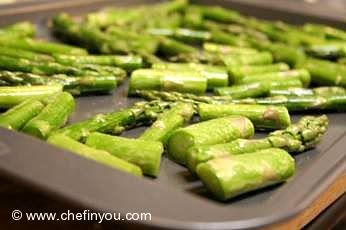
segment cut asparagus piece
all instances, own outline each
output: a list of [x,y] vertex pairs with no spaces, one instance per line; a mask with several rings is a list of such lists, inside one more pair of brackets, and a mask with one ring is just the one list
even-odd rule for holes
[[206,79],[207,77],[207,85],[208,89],[212,89],[216,87],[220,87],[227,86],[228,84],[228,74],[225,68],[221,66],[217,66],[207,65],[192,63],[157,63],[152,65],[152,68],[157,69],[170,70],[183,71],[192,70],[200,72]]
[[228,68],[228,69],[230,75],[231,83],[240,82],[243,77],[245,76],[259,74],[268,73],[272,72],[285,71],[289,70],[289,66],[287,64],[283,63],[274,63],[276,64],[261,65],[257,65],[253,66],[253,65],[232,66]]
[[24,39],[19,39],[15,38],[9,39],[4,38],[0,38],[0,45],[2,46],[14,48],[27,50],[40,53],[49,54],[61,53],[65,54],[78,55],[86,55],[87,51],[83,49],[80,48],[67,45],[56,43],[44,41],[33,40],[28,38]]
[[93,75],[91,76],[108,75],[115,76],[119,82],[123,80],[126,76],[126,73],[123,69],[115,67],[107,66],[92,65],[88,64],[82,65],[68,65],[70,66],[59,64],[61,63],[42,61],[38,62],[32,61],[28,59],[20,58],[5,56],[0,56],[0,69],[4,70],[24,72],[45,75],[63,74],[75,76],[84,76]]
[[23,22],[19,22],[6,27],[1,29],[0,31],[0,35],[6,37],[32,37],[35,35],[36,31],[36,29],[32,22],[24,21]]
[[346,95],[346,89],[342,87],[332,86],[327,86],[323,87],[318,87],[309,89],[303,88],[295,88],[284,90],[270,90],[269,96],[277,96],[281,95],[288,96],[297,96],[316,95],[324,96],[333,95]]
[[327,59],[331,59],[334,60],[340,58],[346,57],[346,44],[344,43],[335,43],[327,44],[329,43],[326,44],[314,45],[307,48],[304,50],[310,55],[319,58]]
[[310,75],[308,71],[304,69],[294,69],[296,70],[282,71],[283,72],[264,73],[244,76],[239,82],[235,82],[238,84],[244,84],[262,81],[285,81],[288,79],[295,79],[300,80],[303,84],[304,87],[308,87],[310,83],[311,79]]
[[213,43],[204,43],[203,45],[203,49],[208,52],[219,54],[227,54],[246,55],[251,55],[259,52],[255,49],[245,47],[241,47],[224,45]]
[[254,47],[262,50],[266,50],[272,53],[274,61],[277,62],[284,62],[288,64],[292,67],[300,66],[305,60],[306,56],[303,50],[297,49],[296,47],[288,46],[287,44],[275,43],[260,43],[262,42],[252,40]]
[[210,40],[212,38],[212,34],[210,32],[206,31],[198,30],[194,30],[186,28],[178,28],[174,29],[168,28],[149,28],[147,32],[152,35],[163,36],[170,37],[184,42],[195,43],[202,43],[202,42]]
[[139,123],[150,123],[157,118],[158,114],[162,112],[170,103],[166,103],[154,101],[152,102],[138,103],[131,107],[123,110],[109,113],[105,114],[98,114],[86,120],[72,124],[61,129],[55,132],[71,137],[76,140],[85,140],[88,135],[92,132],[101,132],[106,133],[117,134],[124,130],[125,128],[134,126]]
[[3,56],[7,56],[17,58],[22,58],[37,62],[42,61],[55,61],[53,60],[55,59],[48,55],[36,53],[31,51],[25,50],[19,50],[16,48],[12,48],[8,47],[0,46],[0,55]]
[[199,177],[205,185],[213,194],[217,199],[226,200],[247,192],[262,188],[285,181],[295,174],[295,161],[287,152],[281,149],[272,148],[251,153],[226,157],[216,158],[205,163],[202,163],[197,166],[197,173]]
[[242,98],[267,96],[272,89],[284,89],[304,87],[301,81],[297,79],[286,79],[288,80],[280,81],[270,81],[272,80],[267,81],[263,80],[263,81],[241,84],[242,85],[235,85],[227,87],[222,87],[216,88],[214,89],[214,93],[215,95],[224,96],[230,96],[234,98],[235,99],[240,99]]
[[3,127],[14,130],[19,130],[30,120],[38,114],[39,114],[44,107],[44,104],[42,103],[38,100],[33,100],[29,99],[29,100],[24,101],[16,106],[13,107],[4,113],[0,115],[0,126]]
[[346,111],[346,95],[328,95],[296,96],[277,96],[261,98],[234,99],[230,96],[200,96],[189,94],[184,94],[176,92],[145,91],[137,91],[137,94],[149,100],[160,100],[174,102],[183,102],[197,104],[201,103],[216,104],[251,104],[274,105],[281,105],[286,107],[290,112],[296,111],[317,110],[321,111],[323,110]]
[[346,87],[346,66],[339,65],[335,63],[329,61],[314,59],[307,59],[302,66],[302,67],[306,69],[310,72],[311,76],[311,79],[313,83],[324,86],[329,85],[334,86],[332,85]]
[[[254,129],[253,125],[249,119],[245,117],[241,116],[230,116],[211,120],[188,126],[188,127],[177,129],[179,130],[174,131],[168,140],[168,153],[170,158],[180,164],[185,164],[186,160],[186,155],[189,148],[195,145],[208,145],[221,143],[225,143],[238,138],[248,138],[252,137],[254,133]],[[209,131],[213,130],[213,132]]]
[[115,136],[111,136],[106,134],[96,133],[91,133],[86,141],[86,145],[98,149],[107,151],[113,155],[137,165],[142,169],[143,173],[155,177],[157,177],[159,173],[161,158],[163,151],[163,147],[162,143],[155,141],[148,141],[135,139],[131,139]]
[[131,76],[130,83],[129,93],[134,94],[136,90],[155,90],[170,91],[187,92],[197,94],[201,94],[205,93],[207,86],[207,79],[197,71],[183,71],[169,70],[147,69],[140,69],[133,72]]
[[4,86],[0,87],[0,108],[10,108],[14,106],[19,104],[28,99],[39,99],[51,96],[62,91],[62,86],[60,85],[50,85],[48,86],[24,86],[8,87]]
[[328,119],[326,115],[316,117],[310,116],[306,116],[302,118],[296,123],[286,128],[285,130],[275,131],[269,134],[266,138],[260,139],[254,139],[250,140],[246,139],[238,139],[225,144],[212,145],[206,146],[196,146],[189,149],[187,156],[187,165],[190,171],[194,173],[198,164],[202,163],[215,158],[223,156],[234,155],[252,152],[263,149],[272,148],[281,148],[293,154],[305,151],[315,147],[320,141],[322,137],[327,130],[328,126]]
[[208,120],[227,116],[234,115],[240,115],[249,118],[254,125],[256,129],[280,129],[285,128],[289,126],[291,122],[290,117],[287,110],[284,106],[248,105],[237,104],[231,105],[214,105],[210,104],[200,103],[198,106],[198,113],[202,121],[203,120]]
[[81,64],[79,65],[88,64],[103,65],[114,66],[122,68],[128,71],[132,71],[136,69],[141,68],[143,65],[143,61],[141,57],[140,56],[128,55],[92,55],[80,56],[60,54],[55,54],[54,57],[55,58],[57,62],[67,65],[70,65]]
[[308,23],[303,26],[303,30],[307,32],[311,33],[315,35],[322,35],[326,37],[326,38],[337,39],[343,40],[346,41],[346,32],[342,30],[332,27],[324,25],[314,24]]
[[159,141],[165,144],[172,132],[178,128],[182,127],[185,123],[189,121],[194,113],[194,110],[192,104],[179,103],[173,107],[169,110],[160,115],[157,120],[153,123],[151,127],[146,130],[138,139],[144,140]]
[[24,126],[23,130],[24,132],[40,138],[42,139],[46,139],[50,133],[54,131],[59,128],[66,123],[69,116],[73,111],[75,107],[75,102],[73,97],[69,93],[63,92],[56,95],[51,96],[53,97],[50,102],[37,116],[32,119]]
[[105,151],[95,149],[81,143],[69,137],[62,135],[53,135],[48,138],[47,142],[51,144],[76,154],[87,158],[108,166],[115,169],[129,173],[136,176],[142,176],[142,170],[137,166],[119,158]]
[[159,52],[166,56],[171,56],[183,54],[197,53],[197,49],[194,47],[175,40],[168,38],[164,37],[160,37],[159,41]]
[[226,66],[230,66],[247,65],[261,65],[270,64],[273,62],[273,58],[270,52],[260,52],[259,53],[255,53],[250,55],[225,55],[221,57],[221,58]]
[[73,77],[61,74],[57,75],[47,76],[28,73],[3,71],[0,71],[0,78],[4,83],[0,85],[19,86],[24,85],[22,86],[39,85],[45,85],[60,84],[63,86],[64,90],[69,92],[74,95],[80,95],[86,93],[108,93],[115,88],[117,84],[117,80],[115,76],[91,76]]
[[251,98],[235,100],[232,101],[233,103],[248,104],[276,105],[281,105],[286,107],[290,111],[299,111],[316,110],[320,111],[323,110],[346,111],[346,95],[324,95],[326,96],[318,95],[314,95],[306,96],[278,96],[263,98]]

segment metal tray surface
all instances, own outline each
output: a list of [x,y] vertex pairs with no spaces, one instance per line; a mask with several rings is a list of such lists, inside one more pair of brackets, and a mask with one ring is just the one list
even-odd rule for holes
[[[213,200],[197,178],[192,177],[185,168],[163,157],[159,177],[155,179],[149,178],[138,178],[109,168],[49,145],[40,140],[27,135],[6,130],[0,128],[0,172],[6,175],[57,198],[64,199],[79,205],[99,211],[119,212],[123,213],[132,212],[142,212],[151,213],[152,221],[136,222],[142,226],[153,228],[188,229],[233,229],[258,228],[274,224],[291,218],[309,206],[336,178],[346,173],[346,113],[333,113],[327,114],[330,120],[330,128],[316,149],[295,156],[297,171],[296,175],[285,184],[274,186],[241,196],[224,203]],[[112,95],[90,96],[77,98],[77,107],[69,122],[79,121],[96,114],[117,110],[132,104],[139,99],[133,98],[127,98],[127,82],[117,89]],[[48,19],[40,17],[36,21],[39,27],[39,36],[44,37],[49,37],[49,33],[44,26]],[[143,127],[125,132],[122,136],[135,137],[143,131]],[[292,115],[293,121],[297,121],[302,115]],[[260,132],[259,137],[266,134]],[[226,4],[232,6],[231,2]],[[134,3],[137,1],[128,1]]]

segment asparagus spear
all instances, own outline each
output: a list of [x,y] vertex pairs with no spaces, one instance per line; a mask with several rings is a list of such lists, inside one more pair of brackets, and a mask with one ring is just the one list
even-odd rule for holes
[[14,38],[10,39],[4,38],[0,38],[0,45],[2,46],[14,48],[27,50],[40,53],[49,54],[59,53],[75,55],[86,55],[87,51],[83,49],[76,47],[71,46],[57,43],[43,41],[33,40],[28,38],[24,39]]
[[227,23],[231,23],[242,24],[246,23],[246,18],[235,11],[221,7],[215,6],[211,7],[209,6],[207,7],[199,6],[199,9],[202,13],[204,18],[218,22]]
[[320,60],[316,59],[307,59],[302,65],[303,68],[307,69],[310,73],[312,82],[319,85],[333,85],[346,87],[346,67],[329,61]]
[[150,141],[134,139],[130,139],[116,136],[111,136],[106,134],[96,133],[91,133],[86,141],[86,145],[98,149],[107,151],[113,155],[137,165],[142,169],[143,173],[154,177],[158,176],[162,154],[164,149],[162,143],[155,141]]
[[103,65],[114,66],[122,68],[128,71],[132,71],[136,69],[141,68],[143,65],[143,61],[141,57],[140,56],[130,55],[92,55],[80,56],[60,54],[55,54],[54,57],[57,62],[67,65],[73,65],[77,64],[81,65],[86,64],[90,64]]
[[244,193],[279,183],[284,182],[294,174],[295,170],[295,161],[287,152],[281,149],[271,148],[272,149],[261,150],[256,152],[228,157],[217,158],[204,163],[199,164],[197,167],[197,173],[199,177],[205,185],[213,194],[217,199],[226,200]]
[[228,76],[227,72],[225,68],[221,66],[217,66],[207,65],[192,63],[156,63],[152,65],[153,70],[154,69],[159,69],[166,70],[168,69],[180,71],[178,70],[192,70],[200,72],[206,79],[207,77],[207,85],[208,89],[212,89],[216,87],[220,87],[227,86],[228,84]]
[[200,103],[217,104],[227,104],[231,103],[236,104],[248,104],[277,105],[285,106],[291,112],[297,111],[316,110],[325,110],[344,111],[346,108],[346,95],[329,95],[285,96],[279,96],[260,98],[232,99],[232,96],[198,96],[190,94],[184,94],[176,92],[143,91],[137,91],[137,95],[145,98],[149,100],[160,100],[175,102],[183,102],[196,104]]
[[228,70],[230,77],[232,83],[239,82],[244,76],[267,73],[274,72],[285,71],[289,70],[289,66],[285,63],[274,63],[276,64],[262,65],[254,65],[256,66],[250,65],[232,66],[228,67]]
[[289,79],[295,79],[300,80],[303,84],[304,87],[308,87],[310,83],[311,79],[310,75],[308,71],[304,69],[296,69],[292,70],[284,71],[280,72],[264,73],[252,75],[247,75],[235,82],[238,84],[250,83],[264,81],[285,81]]
[[198,113],[202,121],[207,120],[233,115],[240,115],[249,118],[254,125],[256,129],[276,129],[285,128],[290,125],[290,117],[286,108],[282,106],[250,105],[237,104],[233,105],[214,105],[210,104],[200,103],[198,106]]
[[59,75],[46,76],[27,73],[18,72],[0,71],[0,78],[4,83],[0,85],[20,86],[23,85],[44,85],[61,84],[64,90],[69,92],[74,95],[78,95],[86,93],[108,93],[116,87],[117,83],[117,79],[113,76],[92,76],[72,77],[61,74]]
[[164,36],[173,38],[184,42],[195,43],[201,43],[212,39],[212,35],[211,33],[207,31],[197,30],[193,30],[186,28],[177,28],[173,29],[169,28],[149,28],[147,31],[149,34],[159,36]]
[[24,21],[22,22],[16,23],[1,29],[0,31],[0,35],[6,37],[32,37],[35,35],[36,31],[35,27],[34,26],[31,22]]
[[138,103],[131,107],[123,110],[109,113],[105,114],[98,114],[86,120],[72,124],[61,129],[55,132],[70,137],[76,140],[85,140],[88,135],[92,132],[101,132],[106,133],[117,134],[124,130],[125,128],[134,126],[141,123],[149,123],[157,118],[158,114],[162,112],[170,103],[166,103],[154,101],[152,102]]
[[244,47],[240,47],[234,46],[224,45],[213,43],[208,43],[208,42],[203,44],[203,49],[208,52],[219,54],[228,54],[247,55],[251,55],[257,53],[259,52],[255,49]]
[[51,85],[47,86],[25,86],[9,87],[1,86],[0,89],[0,108],[10,108],[14,106],[19,104],[28,99],[39,99],[43,98],[48,97],[62,91],[62,86],[60,85]]
[[159,141],[165,144],[167,140],[173,131],[182,126],[191,119],[192,115],[194,114],[194,110],[191,104],[179,103],[173,107],[169,110],[160,115],[157,120],[153,123],[151,127],[146,130],[138,139],[144,140]]
[[[143,57],[148,61],[152,62],[160,60],[150,53],[156,51],[158,41],[156,39],[146,36],[139,40],[137,36],[129,32],[122,30],[120,31],[113,28],[108,34],[93,26],[78,24],[72,18],[66,14],[60,14],[53,18],[53,29],[54,33],[65,41],[68,42],[81,45],[92,51],[105,54],[126,53],[124,54],[135,53]],[[126,36],[122,33],[126,32]]]
[[[254,133],[254,129],[253,125],[249,119],[245,117],[241,116],[229,116],[225,117],[211,120],[188,126],[188,127],[178,129],[172,133],[168,140],[167,144],[168,148],[168,153],[170,158],[180,164],[185,164],[186,160],[186,155],[189,148],[195,145],[208,145],[221,143],[225,143],[238,138],[248,138],[252,137]],[[210,132],[210,130],[215,130],[215,132]]]
[[312,95],[310,96],[278,96],[263,98],[250,98],[237,100],[233,100],[233,103],[250,104],[274,105],[281,105],[286,107],[290,111],[296,111],[317,110],[319,111],[324,110],[345,111],[346,107],[346,95]]
[[129,93],[132,94],[137,90],[156,90],[171,91],[188,92],[196,94],[200,94],[205,93],[207,86],[207,79],[197,71],[183,71],[169,70],[147,69],[140,69],[133,72],[131,76],[130,82]]
[[315,35],[322,35],[329,39],[337,39],[341,40],[346,41],[346,32],[342,30],[332,27],[324,25],[314,24],[308,23],[303,26],[303,30],[309,33],[311,33]]
[[39,113],[43,108],[44,106],[45,105],[38,100],[34,100],[30,99],[25,101],[24,101],[16,106],[15,106],[4,113],[0,115],[0,126],[3,127],[10,129],[16,130],[20,130],[25,124]]
[[296,79],[285,79],[282,81],[270,81],[272,80],[265,81],[265,80],[252,83],[247,83],[239,85],[235,85],[227,87],[222,87],[216,88],[214,89],[214,93],[215,95],[226,96],[230,96],[235,99],[239,99],[251,97],[256,97],[267,96],[272,89],[287,89],[292,88],[303,87],[303,85],[301,81]]
[[194,54],[198,52],[198,50],[194,47],[175,40],[165,37],[160,37],[159,40],[159,45],[158,49],[159,53],[164,55],[165,56],[170,56],[186,54]]
[[46,75],[61,74],[71,75],[76,76],[91,75],[95,76],[100,75],[112,75],[116,77],[120,80],[124,79],[126,75],[125,71],[119,68],[115,67],[104,66],[90,65],[84,65],[68,66],[64,65],[54,62],[38,62],[32,61],[28,59],[11,57],[7,56],[0,56],[0,69],[4,70],[25,72],[30,73]]
[[53,135],[48,138],[47,142],[51,144],[76,154],[87,158],[108,166],[131,174],[137,176],[142,176],[142,170],[137,166],[119,158],[105,151],[95,149],[81,143],[69,137],[62,135]]
[[195,173],[198,164],[208,161],[212,159],[224,156],[229,156],[253,152],[258,150],[272,148],[281,148],[293,154],[305,151],[315,147],[320,141],[322,137],[327,130],[328,124],[328,119],[326,115],[316,117],[310,116],[306,116],[302,118],[296,123],[283,130],[271,132],[266,138],[258,139],[238,139],[225,144],[210,145],[204,146],[196,146],[189,149],[187,156],[187,165],[191,172]]
[[304,50],[310,55],[319,58],[327,59],[331,59],[334,60],[340,58],[346,57],[346,44],[344,43],[330,43],[332,44],[327,43],[326,44],[318,45],[314,45],[307,48]]
[[42,61],[54,61],[54,60],[51,56],[43,54],[36,53],[31,51],[23,50],[19,50],[15,48],[0,46],[0,55],[3,56],[7,56],[17,58],[22,58],[37,62]]
[[270,51],[272,55],[275,62],[284,62],[288,64],[292,67],[299,66],[305,61],[306,57],[306,56],[303,50],[284,44],[280,43],[274,43],[262,42],[255,40],[251,39],[251,42],[254,47],[261,50],[265,50]]
[[56,95],[52,96],[53,97],[50,102],[37,116],[32,119],[24,126],[23,130],[24,132],[40,138],[42,139],[46,139],[50,133],[54,131],[59,128],[67,122],[68,116],[74,111],[75,103],[73,97],[69,93],[63,92]]
[[271,64],[273,60],[271,53],[267,52],[258,52],[260,53],[256,53],[249,55],[225,55],[221,57],[221,58],[226,66],[248,65],[260,65]]
[[309,89],[303,88],[295,88],[284,90],[270,90],[269,96],[274,96],[282,95],[286,96],[297,96],[316,95],[324,96],[333,95],[346,95],[346,89],[342,87],[332,86],[329,87],[327,86],[323,87],[318,87]]

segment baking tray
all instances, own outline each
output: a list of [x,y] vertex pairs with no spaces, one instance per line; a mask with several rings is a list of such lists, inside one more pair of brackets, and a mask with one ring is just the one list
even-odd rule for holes
[[[141,227],[179,229],[232,229],[259,228],[284,222],[296,216],[308,207],[338,178],[346,174],[346,113],[341,113],[327,114],[330,120],[330,128],[316,149],[295,156],[297,169],[296,175],[285,184],[274,186],[241,196],[224,203],[212,199],[199,180],[191,176],[185,168],[163,157],[159,177],[155,179],[147,178],[138,178],[93,162],[49,145],[42,141],[27,135],[2,129],[0,129],[0,172],[7,176],[54,197],[66,200],[87,208],[102,212],[140,212],[151,213],[152,221],[136,221]],[[76,111],[71,117],[70,122],[75,122],[89,117],[95,114],[117,110],[133,103],[139,99],[133,98],[127,98],[127,81],[111,95],[94,96],[77,98],[77,106]],[[43,37],[50,36],[45,26],[50,14],[65,10],[52,8],[37,16],[33,11],[30,15],[27,11],[24,17],[35,21],[39,28],[39,35]],[[68,12],[79,14],[83,13],[82,9],[91,10],[101,6],[100,2],[75,9],[69,7]],[[137,137],[145,128],[138,128],[133,130],[125,132],[123,136]],[[240,9],[239,5],[230,1],[213,1],[218,3]],[[127,5],[151,2],[156,1],[126,1]],[[303,115],[293,115],[292,120],[296,121]],[[125,4],[120,1],[113,1],[113,4]],[[248,6],[246,13],[255,10]],[[256,10],[256,16],[261,16],[261,11]],[[299,14],[297,18],[301,17],[301,22],[306,21]],[[23,19],[23,13],[18,20]],[[266,134],[257,134],[261,136]]]

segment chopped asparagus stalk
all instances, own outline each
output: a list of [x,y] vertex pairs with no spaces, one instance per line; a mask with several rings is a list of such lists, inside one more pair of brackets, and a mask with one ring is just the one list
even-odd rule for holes
[[262,188],[275,184],[283,182],[290,178],[295,172],[295,161],[286,151],[276,148],[271,148],[251,153],[239,155],[216,158],[201,164],[197,165],[197,173],[199,177],[205,185],[213,194],[217,199],[226,200],[247,192]]
[[92,148],[73,139],[69,137],[59,134],[61,135],[53,135],[48,138],[47,142],[51,144],[76,154],[87,158],[108,166],[115,169],[129,173],[136,176],[142,176],[142,170],[137,166],[133,164],[119,158],[105,151]]
[[115,156],[130,162],[137,165],[142,169],[143,173],[155,177],[157,177],[159,173],[161,158],[163,151],[163,147],[162,143],[155,141],[148,141],[135,139],[131,139],[115,136],[111,136],[106,134],[96,133],[91,133],[86,141],[86,145],[97,149],[104,150]]
[[67,121],[69,116],[73,111],[75,107],[75,102],[73,97],[69,93],[63,92],[56,95],[51,96],[53,97],[50,102],[37,116],[32,119],[24,126],[23,131],[24,132],[40,138],[45,139],[54,131],[64,125]]
[[[254,129],[253,125],[249,119],[245,117],[241,116],[229,116],[225,117],[211,120],[188,126],[188,127],[177,129],[179,130],[174,131],[168,140],[167,144],[168,148],[168,153],[170,158],[180,164],[185,164],[187,152],[189,148],[195,145],[208,145],[221,143],[225,143],[238,138],[248,138],[252,137],[254,133]],[[213,133],[209,131],[214,130]]]

